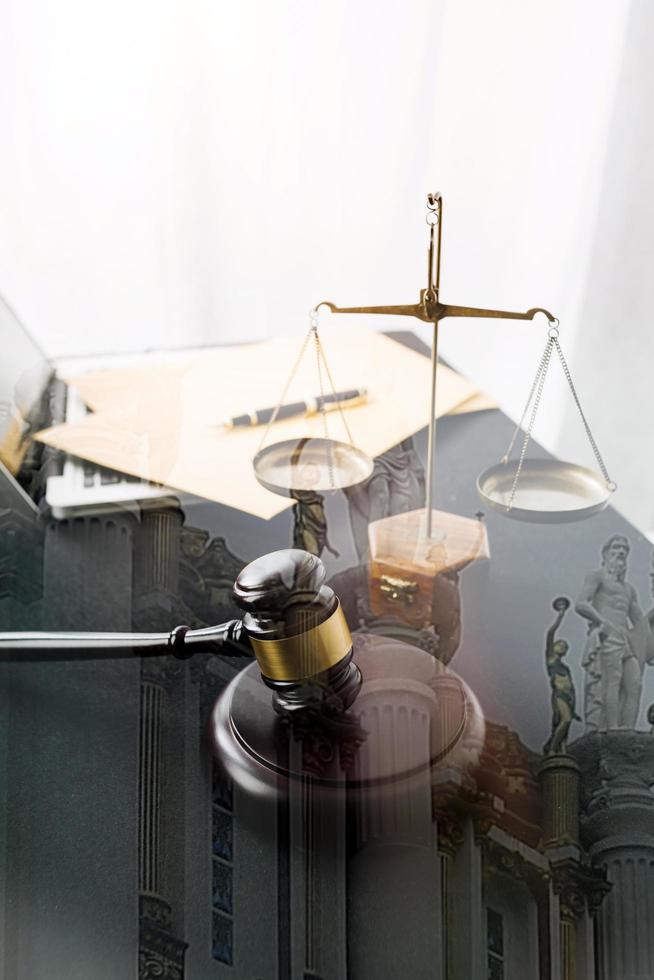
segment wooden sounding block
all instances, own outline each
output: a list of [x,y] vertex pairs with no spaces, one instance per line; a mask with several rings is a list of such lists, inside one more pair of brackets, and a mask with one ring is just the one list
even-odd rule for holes
[[473,562],[490,558],[486,528],[482,521],[440,511],[432,511],[432,538],[426,536],[427,513],[422,509],[388,517],[372,523],[369,527],[370,561],[370,589],[372,610],[375,615],[398,617],[408,624],[417,628],[427,627],[433,620],[434,585],[437,576],[451,576],[456,580],[457,573]]

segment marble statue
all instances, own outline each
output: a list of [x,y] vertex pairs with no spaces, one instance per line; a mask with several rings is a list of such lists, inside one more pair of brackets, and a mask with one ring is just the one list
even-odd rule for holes
[[[645,666],[654,664],[654,606],[634,625],[630,635],[632,644],[642,673]],[[651,593],[654,598],[654,554],[653,552],[651,570],[649,575]],[[654,706],[650,706],[647,717],[650,724],[654,724],[654,715],[650,719],[650,714]]]
[[359,561],[365,563],[368,559],[368,524],[383,518],[423,507],[425,502],[425,476],[423,467],[410,437],[376,458],[371,476],[363,483],[345,490],[349,508],[350,523]]
[[548,755],[560,755],[566,752],[569,730],[573,720],[580,720],[575,710],[576,704],[575,690],[570,669],[563,661],[568,652],[569,646],[566,640],[555,640],[556,633],[570,604],[569,598],[559,597],[553,601],[553,607],[558,615],[546,635],[545,659],[546,669],[550,679],[552,715],[552,728],[550,737],[543,747],[543,754]]
[[584,719],[586,732],[612,730],[622,728],[635,729],[640,704],[644,658],[637,653],[642,645],[641,635],[643,615],[635,588],[626,580],[627,563],[631,543],[625,536],[617,534],[607,540],[601,551],[602,558],[601,567],[587,576],[575,606],[577,613],[588,621],[588,634],[582,664],[585,672],[584,695]]
[[320,477],[320,470],[313,464],[309,463],[299,468],[300,481],[304,489],[297,489],[290,492],[290,496],[294,499],[293,510],[293,547],[305,550],[319,557],[325,548],[335,557],[340,557],[339,552],[331,546],[328,537],[327,519],[324,504],[324,496],[315,490]]
[[295,501],[293,505],[293,547],[305,550],[319,557],[325,548],[335,557],[339,557],[339,552],[330,544],[328,536],[327,520],[325,512],[323,495],[312,490],[306,491],[295,490],[290,493]]

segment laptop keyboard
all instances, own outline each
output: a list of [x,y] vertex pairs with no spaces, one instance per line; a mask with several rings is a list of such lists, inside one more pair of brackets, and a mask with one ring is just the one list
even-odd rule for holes
[[103,468],[91,463],[84,463],[83,468],[83,483],[84,487],[92,487],[100,485],[104,486],[121,483],[141,483],[140,478],[135,476],[121,473],[109,469]]

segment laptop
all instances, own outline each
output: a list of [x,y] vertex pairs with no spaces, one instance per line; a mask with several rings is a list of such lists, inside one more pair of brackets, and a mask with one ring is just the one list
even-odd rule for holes
[[[169,495],[170,489],[87,462],[35,441],[32,435],[45,428],[63,422],[79,422],[89,411],[76,390],[58,377],[53,362],[48,359],[5,300],[0,296],[0,462],[0,507],[11,507],[25,513],[40,513],[45,510],[58,519],[87,511],[101,512],[141,500]],[[87,369],[95,367],[87,362]]]

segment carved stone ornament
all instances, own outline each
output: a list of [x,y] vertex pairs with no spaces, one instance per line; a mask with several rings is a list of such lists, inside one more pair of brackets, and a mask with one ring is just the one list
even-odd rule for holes
[[443,852],[448,855],[453,857],[458,849],[462,844],[464,840],[464,833],[461,824],[456,818],[449,814],[443,813],[436,813],[435,816],[437,820],[437,842],[438,850]]
[[584,803],[596,806],[606,805],[615,791],[634,789],[647,791],[652,797],[652,805],[654,800],[651,788],[654,784],[654,740],[649,733],[630,731],[611,731],[583,736],[571,746],[571,753],[578,763],[583,775]]
[[223,537],[211,538],[207,531],[191,527],[182,527],[180,534],[180,594],[185,603],[204,624],[223,621],[239,614],[232,600],[232,588],[238,574],[246,563],[230,551]]
[[552,866],[552,878],[554,890],[559,897],[562,918],[571,920],[579,918],[587,907],[590,914],[594,915],[598,910],[605,896],[612,889],[607,879],[606,869],[598,866],[591,866],[588,862],[569,859]]
[[140,951],[139,956],[139,980],[183,980],[183,967],[157,954],[153,954],[146,951]]
[[184,955],[188,944],[174,937],[168,933],[156,927],[142,921],[140,931],[139,954],[139,980],[184,980]]
[[601,847],[603,841],[610,838],[633,839],[634,835],[654,848],[654,740],[649,732],[611,731],[585,735],[569,748],[581,771],[582,807],[581,829],[585,846]]
[[139,914],[141,920],[146,920],[151,925],[156,926],[169,932],[171,928],[171,909],[167,902],[155,895],[139,895]]
[[367,735],[355,716],[347,712],[340,714],[334,714],[318,705],[295,712],[291,718],[283,718],[284,723],[294,740],[302,744],[303,771],[318,777],[324,777],[336,758],[342,772],[349,772],[353,768],[357,752],[366,739]]
[[493,826],[495,825],[496,821],[487,817],[478,817],[473,819],[473,826],[475,843],[479,846],[487,844],[487,836]]

